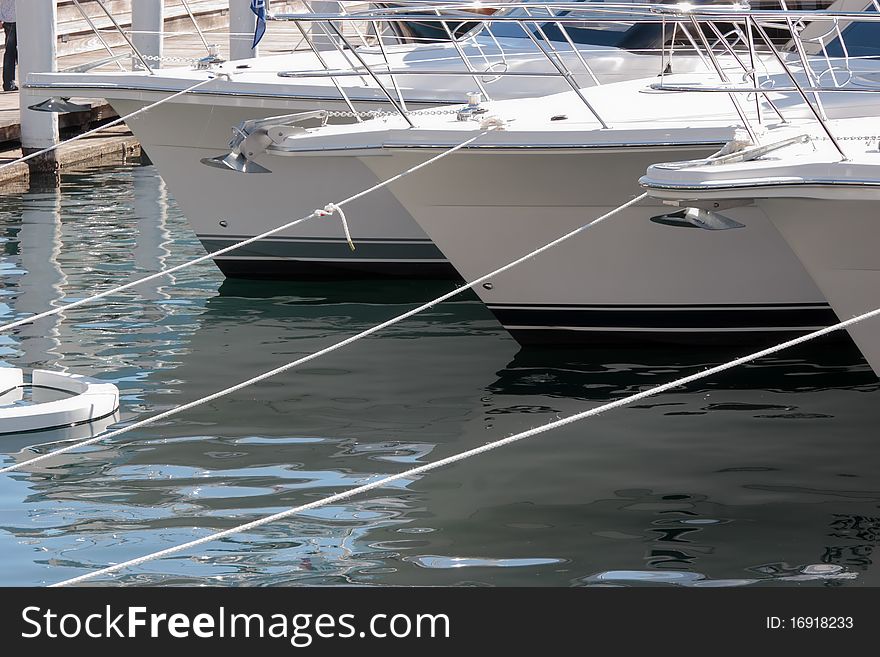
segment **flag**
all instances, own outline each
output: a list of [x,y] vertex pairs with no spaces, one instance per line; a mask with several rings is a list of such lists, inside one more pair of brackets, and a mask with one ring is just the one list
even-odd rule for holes
[[266,0],[251,0],[251,10],[256,16],[256,23],[253,43],[252,48],[256,48],[266,32],[266,21],[267,15],[266,4]]

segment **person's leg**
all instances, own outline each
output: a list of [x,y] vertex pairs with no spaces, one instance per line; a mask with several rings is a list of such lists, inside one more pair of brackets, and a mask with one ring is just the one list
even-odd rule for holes
[[17,46],[17,36],[16,23],[4,23],[5,39],[5,49],[3,65],[3,86],[4,90],[10,90],[13,86],[15,82],[16,67],[18,59]]

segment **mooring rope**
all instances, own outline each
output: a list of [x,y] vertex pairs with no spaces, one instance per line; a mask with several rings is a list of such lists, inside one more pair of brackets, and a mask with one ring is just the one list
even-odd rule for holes
[[0,171],[6,168],[25,162],[29,160],[56,150],[62,146],[66,145],[110,128],[167,102],[192,91],[216,79],[217,75],[212,75],[211,77],[133,112],[124,116],[120,117],[89,131],[77,135],[52,146],[27,155],[10,162],[0,165]]
[[647,194],[643,193],[637,197],[593,220],[511,262],[476,279],[417,307],[306,356],[290,362],[207,396],[150,417],[104,435],[97,436],[0,469],[0,474],[15,471],[64,453],[110,439],[226,396],[237,391],[335,351],[433,307],[470,289],[522,263],[535,257],[615,215],[645,198]]
[[263,526],[303,512],[339,502],[399,480],[406,479],[482,454],[548,431],[622,407],[725,371],[800,344],[880,315],[880,308],[874,310],[785,342],[725,363],[587,410],[427,464],[415,467],[339,493],[194,540],[56,583],[49,587],[61,587],[79,583],[162,558],[211,542]]
[[7,323],[0,326],[0,333],[44,318],[49,317],[118,293],[162,277],[170,275],[192,266],[238,249],[295,226],[318,216],[330,216],[335,210],[340,212],[346,237],[352,250],[354,246],[341,207],[351,203],[372,192],[387,186],[469,145],[492,130],[495,126],[491,127],[441,153],[390,178],[336,203],[328,203],[324,209],[317,209],[310,214],[231,245],[167,269],[164,269],[131,282],[112,288],[85,298]]

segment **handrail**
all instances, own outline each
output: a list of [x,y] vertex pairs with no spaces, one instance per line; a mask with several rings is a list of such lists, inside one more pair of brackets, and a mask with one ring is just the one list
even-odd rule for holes
[[796,93],[800,91],[824,93],[850,93],[865,94],[880,93],[880,87],[842,87],[806,86],[802,85],[781,87],[777,86],[770,88],[755,86],[724,85],[714,86],[686,84],[651,83],[648,88],[659,91],[693,93],[719,93],[762,94],[770,92],[775,93]]
[[[706,20],[708,27],[713,31],[723,45],[725,51],[733,57],[736,62],[743,70],[747,74],[754,79],[755,71],[755,66],[754,57],[756,49],[749,33],[748,39],[743,39],[742,30],[736,28],[737,33],[741,35],[739,41],[743,42],[748,41],[750,46],[748,52],[751,59],[751,67],[747,66],[741,58],[724,39],[719,30],[715,27],[714,22]],[[553,16],[549,15],[535,16],[527,11],[525,17],[521,16],[515,19],[522,23],[536,24],[544,22],[553,22],[559,24],[563,22],[568,23],[584,22],[587,23],[601,22],[603,17],[597,17],[593,15],[584,17],[567,15],[565,16]],[[393,70],[388,67],[388,59],[387,52],[380,46],[380,50],[386,63],[386,68],[382,71],[381,75],[399,75],[404,73],[412,75],[418,75],[423,72],[416,69],[408,70]],[[486,71],[478,71],[469,66],[469,60],[467,55],[461,51],[460,47],[455,48],[465,65],[466,75],[473,77],[488,73]],[[295,14],[299,23],[307,23],[313,20],[320,20],[326,23],[328,19],[326,14],[314,15]],[[378,21],[387,19],[388,15],[373,11],[368,14],[364,12],[358,16],[353,13],[347,15],[348,19],[355,18],[359,19],[363,16],[370,15],[373,23]],[[694,24],[697,16],[699,12],[695,10],[681,15],[686,18],[680,23],[677,23],[674,27],[681,26],[683,31],[685,27],[684,23]],[[550,61],[559,61],[559,50],[552,45],[552,43],[548,45],[549,53],[546,48],[543,50]],[[517,75],[543,75],[543,73],[539,73],[512,71],[500,72],[502,71],[492,71],[492,76]],[[417,19],[430,19],[434,22],[441,23],[449,30],[448,21],[434,14],[427,16],[416,16]],[[497,16],[469,15],[467,20],[491,22],[497,20]],[[702,57],[703,53],[702,50],[693,39],[688,32],[688,37],[697,54]],[[573,48],[573,54],[580,60],[584,59],[581,50],[588,50],[588,48]],[[302,71],[288,71],[280,74],[285,77],[295,77],[300,75]],[[633,50],[640,52],[665,51],[665,47],[654,49],[643,49]],[[542,36],[544,41],[549,41],[545,32],[538,25],[536,31]],[[530,6],[530,3],[519,3],[513,4],[507,3],[507,6],[526,7]],[[451,71],[432,71],[432,73],[454,75],[458,73]],[[618,23],[619,16],[616,14],[610,18],[605,17],[605,20],[611,20]],[[573,45],[571,38],[566,31],[563,38],[567,38],[568,45]],[[872,17],[863,13],[852,15],[861,18],[872,18]],[[348,52],[354,48],[342,36],[341,38],[348,47]],[[339,71],[334,73],[334,75],[351,75],[351,73]],[[747,12],[741,12],[737,16],[741,22]],[[665,30],[667,21],[665,16],[660,22],[663,24]],[[707,54],[712,53],[714,56],[714,48],[707,48]],[[402,20],[413,20],[412,15],[402,18]],[[596,83],[598,80],[594,73],[590,76]],[[569,6],[582,6],[586,3],[577,3]],[[565,71],[572,72],[563,66],[562,74],[565,75]],[[588,65],[584,67],[588,73],[592,73]],[[355,66],[353,70],[359,71],[365,70]],[[560,31],[564,32],[564,26],[560,24]],[[547,4],[536,5],[546,8]],[[338,16],[332,16],[332,18],[345,18]],[[460,38],[455,41],[462,41],[466,39]],[[444,6],[442,3],[433,6]],[[656,7],[652,5],[652,11]],[[717,12],[713,12],[713,16],[717,14]],[[767,90],[761,90],[763,94]],[[419,6],[424,6],[424,2]],[[391,13],[395,12],[392,8]],[[306,71],[305,76],[309,75]],[[625,5],[631,7],[634,5]],[[639,20],[636,22],[643,22]]]
[[[728,77],[718,62],[711,49],[704,33],[700,28],[699,22],[695,16],[691,16],[691,20],[693,25],[703,44],[707,51],[707,55],[710,59],[720,79],[725,82],[729,82]],[[738,115],[749,135],[754,143],[758,143],[758,138],[736,96],[730,93],[730,99]]]
[[[490,100],[492,99],[486,90],[482,82],[475,73],[466,54],[462,49],[459,41],[455,38],[454,33],[449,27],[446,21],[440,21],[450,40],[453,44],[466,69],[471,75],[475,83],[485,99]],[[440,15],[438,11],[438,16]]]
[[[277,73],[277,77],[290,78],[325,78],[362,77],[363,73],[359,67],[348,70],[335,69],[317,70],[299,70],[281,71]],[[396,69],[384,68],[378,74],[383,75],[430,76],[473,77],[474,73],[466,70],[436,69]],[[559,74],[554,72],[538,71],[479,71],[477,75],[488,75],[502,77],[560,78]]]
[[[305,30],[301,24],[295,23],[296,27],[301,34],[303,39],[310,47],[325,70],[325,72],[330,72],[329,66],[327,65],[326,61],[320,53],[320,50],[316,49],[310,40]],[[353,112],[358,122],[362,121],[361,120],[343,87],[339,84],[336,78],[338,76],[330,75],[331,80],[351,112]],[[283,76],[279,72],[279,78]]]
[[571,87],[576,96],[580,99],[597,120],[603,128],[608,128],[607,124],[595,108],[583,94],[570,72],[558,61],[558,57],[556,58],[551,57],[531,31],[526,31],[527,35],[534,44],[559,72],[562,77]]
[[[108,52],[113,61],[115,61],[121,71],[125,71],[125,69],[119,61],[116,54],[103,37],[95,24],[81,5],[79,0],[72,0],[79,13],[88,24],[102,45]],[[107,63],[107,61],[103,61],[102,64]]]
[[140,51],[134,44],[107,8],[102,0],[95,0],[113,24],[117,30],[127,43],[135,56],[139,59],[146,69],[151,75],[156,74]]
[[[391,75],[391,81],[393,86],[401,107],[404,112],[407,112],[406,102],[403,94],[398,84],[396,76]],[[390,69],[390,63],[385,45],[380,32],[376,28],[377,38],[377,43],[382,54],[386,67]]]
[[[800,11],[784,10],[752,10],[737,6],[656,4],[567,3],[513,3],[500,3],[482,2],[481,6],[490,8],[502,5],[508,8],[555,8],[563,11],[590,10],[591,16],[582,18],[568,15],[540,17],[544,21],[557,23],[580,20],[584,22],[631,21],[661,23],[662,19],[690,22],[691,16],[722,22],[742,21],[746,14],[756,19],[830,20],[836,18],[873,22],[880,21],[880,13],[859,11],[805,10]],[[273,14],[272,20],[312,22],[332,20],[342,22],[376,20],[391,22],[437,22],[436,10],[443,11],[448,20],[454,17],[469,23],[522,22],[525,17],[505,14],[473,14],[462,11],[460,6],[438,5],[419,3],[420,9],[430,5],[432,13],[414,13],[406,8],[374,9],[355,11],[343,14],[309,13]]]
[[[755,95],[753,111],[760,125],[768,107],[784,122],[785,118],[769,94],[788,90],[798,93],[829,134],[820,94],[826,91],[856,91],[832,74],[834,88],[824,87],[822,79],[840,68],[830,59],[825,36],[837,34],[836,43],[844,43],[839,21],[880,21],[880,12],[816,10],[760,10],[738,5],[641,4],[568,2],[482,2],[480,6],[498,10],[491,14],[469,12],[460,2],[401,2],[395,7],[349,9],[339,1],[340,13],[272,14],[271,20],[293,21],[320,63],[324,71],[280,71],[279,78],[330,78],[353,116],[360,117],[340,80],[359,76],[364,85],[377,90],[413,128],[403,86],[397,82],[400,76],[467,76],[473,79],[485,99],[491,100],[482,78],[490,73],[493,78],[559,78],[587,108],[603,128],[610,126],[581,88],[581,83],[575,76],[570,65],[581,66],[595,85],[601,82],[568,29],[579,24],[662,25],[664,40],[659,47],[640,50],[662,54],[660,84],[652,87],[667,90],[711,90],[727,93],[740,120],[754,141],[759,140],[751,119],[736,94],[750,88]],[[462,66],[458,70],[394,67],[380,25],[394,23],[430,22],[443,29]],[[550,66],[550,70],[481,70],[471,60],[491,62],[473,34],[492,34],[490,24],[512,22],[521,25],[536,54]],[[673,52],[698,56],[722,84],[688,89],[686,85],[664,83],[668,27],[673,26],[668,62],[672,62]],[[812,23],[825,20],[832,25],[819,41],[828,68],[818,76],[813,67],[816,53],[807,54],[799,37],[800,22]],[[755,55],[766,47],[772,55],[774,75],[777,62],[791,82],[784,88],[763,86],[758,78],[770,74],[768,54]],[[786,29],[794,46],[784,59],[766,31],[769,24]],[[324,33],[344,63],[331,66],[312,41],[316,32]],[[345,25],[366,24],[375,50],[368,56]],[[154,71],[108,11],[104,0],[97,2],[148,71]],[[742,69],[747,85],[733,85],[728,77],[730,57],[737,70]],[[208,46],[187,0],[181,0],[204,44]],[[804,82],[795,77],[790,67],[798,61],[807,77]],[[462,24],[480,26],[460,35]],[[865,0],[865,5],[880,7],[880,0]],[[733,24],[724,35],[717,24]],[[362,44],[369,45],[361,30],[356,31]],[[506,58],[505,47],[495,38],[500,53]],[[851,79],[850,58],[847,51],[846,67]],[[713,34],[717,39],[713,47],[707,38]],[[316,23],[310,36],[304,28]],[[546,27],[555,26],[552,40]],[[737,35],[736,43],[730,44],[729,36]],[[756,43],[755,34],[761,35],[761,44]]]
[[[374,71],[366,63],[357,51],[357,49],[351,49],[353,55],[357,58],[388,100],[411,127],[416,127],[410,118],[407,113],[393,97],[392,95],[382,83]],[[330,27],[346,45],[347,41],[341,31],[333,22],[330,22]]]
[[[560,65],[564,67],[567,75],[573,80],[574,78],[573,74],[564,63],[552,41],[547,35],[540,23],[534,22],[536,30],[552,52],[555,59]],[[575,46],[574,51],[578,53],[578,59],[582,62],[588,73],[598,85],[598,80]],[[562,23],[558,23],[557,28],[568,37],[567,31]],[[535,18],[529,9],[525,9],[526,13],[530,18]],[[570,37],[569,42],[571,43]]]
[[599,85],[600,81],[584,58],[581,52],[569,35],[568,31],[563,23],[559,23],[557,26],[560,32],[588,74],[593,80],[594,84]]
[[[751,68],[747,67],[723,36],[713,22],[706,23],[712,31],[718,36],[718,41],[723,44],[728,53],[738,62],[745,72],[745,75],[750,78],[757,87],[753,46],[750,47],[749,54],[751,58]],[[763,95],[765,102],[767,102],[781,120],[785,120],[781,112],[765,91]],[[756,113],[759,125],[763,123],[763,114],[760,101],[756,92],[755,99]]]
[[185,9],[205,48],[209,56],[212,55],[212,50],[205,37],[197,21],[195,16],[190,7],[188,0],[180,0]]
[[[809,101],[805,92],[791,71],[777,51],[772,45],[772,43],[764,28],[756,23],[750,23],[750,19],[747,16],[747,25],[750,25],[749,29],[753,26],[768,46],[773,54],[779,62],[804,102],[810,110],[844,161],[848,159],[845,153],[834,136],[827,124],[827,117],[824,116],[824,111],[819,111]],[[818,100],[818,92],[813,92]]]

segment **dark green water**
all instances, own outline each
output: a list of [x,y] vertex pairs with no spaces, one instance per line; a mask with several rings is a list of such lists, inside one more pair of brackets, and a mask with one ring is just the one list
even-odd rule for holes
[[[358,498],[101,580],[105,584],[340,585],[485,585],[880,586],[880,444],[880,386],[852,344],[827,342],[785,354]],[[743,354],[695,347],[610,349],[520,350],[473,296],[444,305],[327,357],[180,416],[17,473],[0,475],[0,585],[42,585],[171,546],[539,425]],[[452,284],[407,282],[299,283],[225,281],[210,262],[168,280],[0,335],[0,366],[65,368],[116,383],[122,391],[121,424],[145,418],[322,348],[440,294]],[[66,176],[62,190],[0,196],[0,321],[48,308],[56,299],[72,300],[204,253],[152,167],[122,167]],[[51,440],[89,436],[35,434],[0,437],[0,463],[7,465],[59,446]]]

